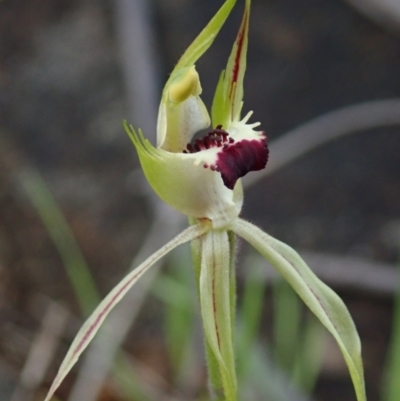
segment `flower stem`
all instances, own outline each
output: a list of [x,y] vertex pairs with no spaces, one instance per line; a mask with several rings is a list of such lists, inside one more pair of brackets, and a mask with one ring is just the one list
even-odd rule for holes
[[234,266],[235,238],[234,234],[223,231],[212,231],[192,243],[192,254],[199,296],[205,336],[205,347],[210,390],[214,399],[222,399],[228,401],[237,401],[237,386],[233,342],[235,307],[236,296]]

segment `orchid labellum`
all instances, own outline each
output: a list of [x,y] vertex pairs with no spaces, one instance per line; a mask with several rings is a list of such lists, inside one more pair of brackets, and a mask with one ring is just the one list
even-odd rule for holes
[[[264,132],[256,130],[260,123],[251,123],[251,111],[242,118],[243,98],[243,83],[245,71],[250,11],[250,0],[246,0],[242,22],[225,70],[221,74],[216,90],[210,116],[200,96],[202,92],[201,82],[195,64],[211,45],[237,0],[226,0],[218,12],[185,52],[172,72],[163,90],[159,110],[157,129],[157,147],[153,146],[142,133],[123,123],[136,149],[146,178],[159,197],[175,209],[189,217],[190,226],[151,256],[123,279],[100,304],[79,331],[59,370],[45,401],[49,401],[54,392],[90,342],[108,314],[127,292],[154,263],[180,244],[192,241],[193,261],[198,282],[199,296],[210,372],[210,383],[215,395],[228,401],[237,401],[237,388],[233,339],[235,299],[233,274],[236,235],[247,241],[267,259],[287,281],[337,341],[349,369],[358,401],[366,401],[360,343],[356,328],[344,303],[333,291],[318,279],[298,254],[287,245],[273,238],[252,224],[239,218],[243,201],[243,192],[240,178],[252,171],[265,169],[268,159],[267,137]],[[206,129],[204,137],[193,140],[194,133]]]

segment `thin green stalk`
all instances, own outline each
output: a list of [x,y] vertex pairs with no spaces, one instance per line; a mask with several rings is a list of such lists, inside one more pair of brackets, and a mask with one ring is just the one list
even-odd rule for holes
[[306,393],[310,394],[314,387],[319,374],[326,335],[324,328],[321,325],[313,316],[309,316],[302,326],[301,322],[302,310],[302,305],[299,298],[288,284],[282,281],[278,281],[273,285],[274,295],[274,325],[275,357],[279,365],[286,371],[292,373],[293,382]]
[[232,289],[230,285],[232,273],[231,269],[233,265],[232,260],[232,250],[227,231],[222,231],[213,230],[205,234],[202,240],[202,253],[200,283],[200,295],[202,319],[206,338],[218,362],[220,375],[221,375],[223,386],[223,394],[227,401],[237,401],[237,383],[235,365],[234,349],[232,340],[233,336],[232,330],[233,324],[231,319],[232,313],[231,296],[232,298]]
[[[205,353],[207,368],[208,375],[209,385],[211,392],[213,392],[215,396],[223,395],[223,385],[222,380],[219,369],[219,365],[217,360],[206,339],[204,339],[205,349]],[[200,298],[200,284],[201,262],[201,241],[202,240],[198,239],[191,242],[192,261],[193,265],[196,283],[198,298]],[[189,218],[189,224],[196,224],[196,220],[192,218]]]
[[235,269],[236,253],[236,249],[237,237],[231,230],[228,234],[230,250],[230,295],[231,317],[231,324],[232,340],[232,344],[236,343],[235,342],[235,330],[236,308],[237,297],[236,290],[236,273]]
[[394,307],[392,323],[392,330],[385,370],[385,385],[383,391],[383,401],[400,401],[400,379],[399,381],[400,374],[400,282],[394,300]]
[[312,394],[314,389],[320,372],[327,335],[328,334],[323,326],[317,320],[314,316],[308,315],[305,324],[305,326],[302,331],[301,342],[296,355],[293,370],[293,380],[297,387],[307,394]]
[[190,269],[187,268],[190,263],[190,255],[187,255],[186,248],[181,248],[174,251],[169,261],[169,265],[173,267],[168,274],[159,275],[152,289],[153,294],[162,299],[165,303],[165,330],[167,347],[174,372],[174,377],[179,377],[188,355],[194,325],[193,310],[193,300],[190,282]]
[[[238,375],[243,381],[247,375],[250,361],[249,356],[253,349],[253,344],[257,335],[261,320],[261,315],[263,307],[264,295],[266,281],[258,274],[256,269],[250,269],[247,273],[244,287],[242,305],[240,311],[240,324],[238,327],[238,339],[237,343],[238,355]],[[253,261],[256,262],[259,257],[252,256],[246,265],[254,265]]]
[[298,297],[286,281],[276,280],[273,285],[274,325],[273,323],[274,333],[274,345],[275,357],[280,367],[287,371],[291,370],[294,362],[294,358],[296,354],[299,339],[301,312],[301,304]]
[[118,388],[122,389],[122,391],[126,398],[132,400],[137,400],[156,401],[154,397],[149,394],[142,382],[138,379],[138,375],[132,365],[127,358],[120,353],[117,358],[114,364],[113,369],[113,376],[114,380],[118,383]]
[[39,173],[32,169],[26,169],[18,174],[19,181],[36,210],[40,217],[61,258],[74,291],[79,303],[82,312],[85,316],[89,315],[101,300],[94,281],[78,244],[62,212],[43,179]]
[[[226,343],[222,343],[222,353],[226,356],[230,353],[229,362],[227,359],[228,366],[223,366],[206,338],[205,341],[205,350],[210,390],[214,399],[229,400],[236,401],[236,375],[234,371],[233,340],[234,334],[234,326],[236,295],[236,285],[234,267],[235,265],[234,258],[236,246],[236,239],[234,233],[228,233],[229,256],[229,290],[228,295],[229,299],[230,321],[230,338],[225,337]],[[192,241],[192,254],[195,273],[199,295],[200,297],[200,284],[202,264],[207,262],[201,260],[204,252],[202,239]],[[230,370],[233,366],[233,370],[228,373],[226,369]],[[222,339],[224,337],[221,331]],[[225,334],[227,328],[225,327]],[[209,235],[213,235],[211,232]]]

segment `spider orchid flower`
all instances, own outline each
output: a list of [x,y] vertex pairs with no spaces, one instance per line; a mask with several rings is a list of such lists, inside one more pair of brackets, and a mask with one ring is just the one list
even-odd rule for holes
[[[237,401],[237,389],[233,337],[235,301],[234,260],[236,235],[247,241],[277,269],[337,341],[349,369],[358,401],[366,401],[360,341],[350,314],[341,299],[328,287],[318,279],[297,253],[287,245],[273,238],[252,224],[239,218],[243,200],[243,193],[240,178],[249,172],[264,169],[268,159],[267,137],[264,132],[255,130],[259,123],[249,123],[251,112],[241,117],[243,102],[243,82],[246,65],[247,43],[251,0],[247,0],[241,25],[225,70],[221,74],[215,94],[210,117],[200,96],[202,91],[199,75],[194,65],[211,45],[237,0],[226,0],[218,12],[185,52],[170,75],[162,93],[157,126],[157,147],[153,146],[143,135],[124,123],[125,127],[136,149],[145,175],[149,183],[162,200],[188,217],[191,225],[132,271],[108,294],[80,329],[67,354],[45,400],[48,401],[94,336],[108,314],[145,272],[158,260],[180,244],[191,242],[205,337],[207,359],[211,386],[217,396],[230,401]],[[192,140],[195,133],[208,127],[208,133],[201,138]]]

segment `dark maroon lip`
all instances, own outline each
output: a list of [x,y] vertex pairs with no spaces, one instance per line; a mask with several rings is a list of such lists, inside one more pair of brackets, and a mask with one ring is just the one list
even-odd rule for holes
[[197,139],[191,144],[189,143],[183,153],[196,153],[208,149],[217,147],[228,146],[229,143],[233,143],[234,139],[229,137],[229,133],[227,131],[223,130],[221,124],[212,131],[208,133],[201,139]]
[[229,133],[221,128],[223,126],[217,126],[216,129],[210,132],[200,139],[196,139],[193,144],[188,144],[186,149],[182,152],[187,153],[196,153],[208,149],[216,147],[221,148],[217,155],[217,159],[216,163],[212,165],[204,164],[203,168],[209,168],[220,173],[224,184],[228,188],[232,191],[238,179],[244,176],[251,171],[258,171],[265,168],[268,160],[269,152],[266,135],[263,132],[260,139],[234,141],[234,139],[229,137]]
[[225,186],[233,191],[233,189],[238,179],[246,175],[248,172],[261,170],[265,168],[268,160],[269,152],[267,144],[267,138],[264,134],[264,137],[257,140],[242,140],[223,149],[218,153],[216,166],[220,173]]

